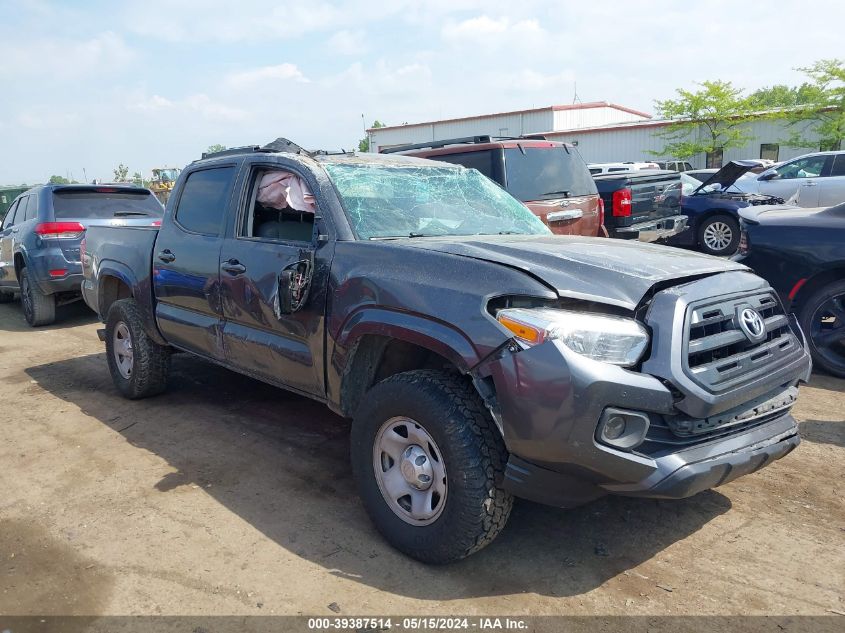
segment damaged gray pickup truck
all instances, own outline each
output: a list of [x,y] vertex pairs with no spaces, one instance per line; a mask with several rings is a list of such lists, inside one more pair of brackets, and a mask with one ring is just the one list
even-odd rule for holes
[[809,379],[810,363],[801,332],[768,284],[738,263],[639,242],[554,235],[523,205],[474,169],[400,156],[310,153],[282,140],[267,146],[228,150],[191,163],[179,177],[160,227],[89,227],[83,248],[84,298],[107,325],[101,332],[115,386],[130,399],[163,392],[173,350],[181,350],[317,400],[352,420],[351,462],[364,507],[383,536],[402,552],[430,564],[461,559],[489,544],[506,524],[514,495],[566,508],[609,494],[667,498],[687,497],[755,471],[792,451],[800,441],[791,411],[799,382]]

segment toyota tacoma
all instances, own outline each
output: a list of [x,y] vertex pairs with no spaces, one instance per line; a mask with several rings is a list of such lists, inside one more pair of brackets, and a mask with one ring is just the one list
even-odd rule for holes
[[100,333],[115,386],[127,398],[142,398],[164,392],[172,353],[178,349],[324,403],[338,414],[351,418],[351,463],[363,505],[384,538],[404,553],[431,564],[458,560],[488,545],[506,524],[514,496],[569,508],[607,494],[665,498],[684,498],[759,469],[794,450],[800,439],[790,410],[811,367],[801,332],[768,284],[739,263],[640,242],[555,235],[521,203],[475,169],[404,156],[308,152],[282,139],[265,146],[226,150],[190,164],[179,177],[160,227],[89,227],[83,252],[84,298],[106,324]]

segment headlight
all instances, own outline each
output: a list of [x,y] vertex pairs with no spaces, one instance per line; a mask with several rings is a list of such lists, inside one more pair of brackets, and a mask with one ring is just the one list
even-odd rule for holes
[[550,308],[508,308],[498,311],[496,319],[519,340],[529,345],[536,345],[548,340],[559,340],[573,351],[592,359],[626,367],[633,366],[639,361],[649,342],[649,335],[645,328],[634,319]]

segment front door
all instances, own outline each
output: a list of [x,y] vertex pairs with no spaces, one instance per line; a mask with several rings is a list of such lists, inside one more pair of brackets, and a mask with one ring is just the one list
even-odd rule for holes
[[[221,291],[224,345],[227,362],[244,371],[273,382],[283,384],[301,392],[322,397],[324,393],[324,323],[328,274],[333,247],[331,243],[318,241],[314,227],[316,206],[312,201],[308,209],[301,209],[302,195],[286,196],[281,186],[282,196],[262,200],[258,187],[265,176],[277,174],[300,178],[295,174],[258,166],[247,176],[249,189],[238,221],[224,242],[220,256]],[[310,196],[304,178],[291,185]]]
[[758,178],[760,193],[781,197],[787,200],[793,199],[797,194],[797,204],[802,207],[815,207],[819,205],[819,198],[820,182],[829,170],[828,163],[829,155],[813,155],[786,163],[764,173]]
[[223,359],[222,346],[219,256],[222,243],[224,222],[233,207],[232,192],[237,170],[236,164],[191,171],[181,190],[177,203],[163,223],[153,250],[153,275],[156,300],[156,314],[158,326],[168,341],[176,346],[213,359]]

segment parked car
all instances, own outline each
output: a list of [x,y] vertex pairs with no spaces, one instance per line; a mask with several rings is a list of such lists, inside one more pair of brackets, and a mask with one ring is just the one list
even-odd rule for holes
[[681,213],[681,185],[679,173],[665,170],[643,170],[611,173],[593,177],[606,210],[605,225],[610,237],[650,242],[668,239],[684,231],[687,223],[687,217]]
[[808,345],[815,365],[836,376],[845,378],[845,202],[833,207],[818,209],[775,209],[756,207],[741,210],[743,236],[737,258],[769,282],[778,294],[787,310],[796,314],[802,329],[808,339]]
[[86,185],[44,185],[30,189],[16,198],[5,217],[0,232],[0,302],[10,302],[19,293],[26,321],[32,326],[48,325],[54,321],[56,307],[79,299],[82,278],[80,260],[80,242],[87,227],[95,225],[147,225],[162,218],[163,208],[149,190],[129,185],[92,186]]
[[744,207],[762,205],[783,205],[785,201],[781,198],[737,191],[734,183],[753,168],[754,163],[743,161],[733,161],[713,173],[703,174],[707,177],[703,182],[694,178],[690,174],[700,172],[689,172],[681,174],[682,190],[681,209],[688,218],[688,230],[669,239],[667,243],[676,246],[689,246],[711,255],[722,256],[731,255],[736,252],[740,237],[740,231],[738,210]]
[[592,163],[588,164],[588,170],[591,175],[597,175],[609,173],[634,171],[641,170],[651,170],[662,169],[657,162],[628,162],[604,163]]
[[693,166],[689,162],[680,160],[669,160],[665,161],[654,161],[660,169],[682,172],[693,170]]
[[845,151],[811,153],[783,163],[765,171],[756,178],[757,191],[762,194],[772,195],[787,199],[797,196],[796,202],[799,206],[809,208],[834,206],[845,200]]
[[165,390],[171,351],[177,348],[322,402],[341,415],[351,417],[351,467],[363,504],[378,529],[398,550],[427,563],[444,563],[467,556],[491,542],[507,522],[514,495],[568,508],[606,494],[664,498],[686,497],[758,469],[789,453],[801,441],[790,409],[811,365],[797,329],[789,323],[769,285],[738,263],[638,242],[555,235],[527,208],[478,171],[444,163],[397,155],[307,153],[282,139],[267,146],[229,150],[191,164],[180,175],[160,228],[91,226],[86,235],[84,299],[104,320],[105,355],[116,388],[129,399],[150,396]]
[[574,146],[565,143],[549,141],[537,136],[521,138],[492,138],[488,136],[476,136],[382,149],[382,153],[397,153],[457,164],[476,169],[496,182],[523,203],[557,234],[566,235],[607,236],[603,228],[604,210],[594,184],[584,163]]

